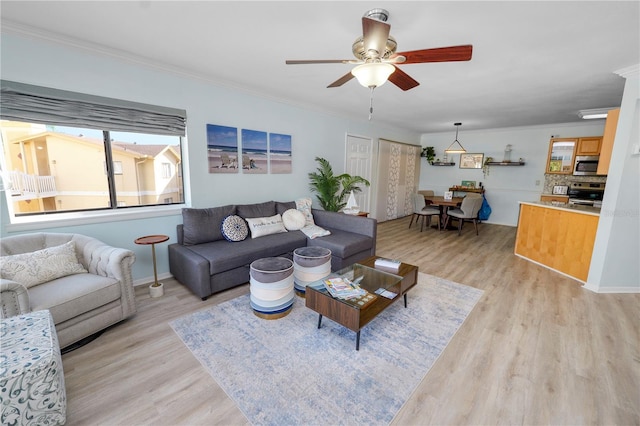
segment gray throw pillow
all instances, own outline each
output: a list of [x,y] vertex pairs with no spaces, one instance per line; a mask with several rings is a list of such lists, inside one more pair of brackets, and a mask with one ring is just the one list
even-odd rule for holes
[[183,221],[183,245],[192,245],[221,240],[224,238],[221,231],[221,225],[224,218],[237,212],[234,205],[202,209],[188,208],[182,209]]

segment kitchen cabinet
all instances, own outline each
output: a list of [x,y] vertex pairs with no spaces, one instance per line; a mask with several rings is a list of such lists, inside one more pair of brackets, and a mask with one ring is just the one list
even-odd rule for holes
[[576,152],[576,155],[581,156],[595,156],[600,155],[600,151],[603,138],[601,137],[583,137],[579,138]]
[[543,205],[537,203],[521,202],[519,219],[516,238],[515,254],[521,257],[585,283],[588,276],[599,218],[599,214],[593,208]]
[[546,173],[555,174],[572,174],[573,172],[575,155],[578,143],[578,138],[552,138],[550,141]]
[[618,109],[609,110],[605,125],[597,171],[597,175],[607,175],[608,173],[615,136],[620,111],[619,107]]

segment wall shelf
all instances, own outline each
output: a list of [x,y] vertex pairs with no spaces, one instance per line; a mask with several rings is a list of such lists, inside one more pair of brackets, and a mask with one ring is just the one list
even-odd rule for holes
[[453,162],[433,162],[429,164],[433,166],[455,166],[455,163]]
[[525,164],[525,162],[488,162],[484,164],[486,165],[493,166],[524,166]]

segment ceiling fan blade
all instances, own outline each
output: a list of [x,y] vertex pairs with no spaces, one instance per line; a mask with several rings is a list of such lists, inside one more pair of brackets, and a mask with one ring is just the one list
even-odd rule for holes
[[364,17],[362,18],[363,30],[363,43],[365,52],[374,51],[378,53],[375,57],[379,57],[384,54],[390,30],[390,25],[384,22],[374,19]]
[[467,61],[471,59],[473,50],[472,45],[461,45],[459,46],[455,46],[429,49],[425,49],[405,52],[400,52],[395,54],[390,57],[390,60],[397,56],[403,56],[407,59],[403,63],[405,64],[418,63],[461,61]]
[[409,90],[421,84],[411,77],[406,73],[397,67],[394,72],[390,74],[388,80],[397,86],[404,91]]
[[328,88],[339,87],[351,80],[355,76],[350,72],[349,72],[335,81],[326,87]]
[[361,61],[347,60],[285,60],[286,64],[290,65],[291,64],[319,64],[328,63],[342,63],[346,64],[351,63],[356,63]]

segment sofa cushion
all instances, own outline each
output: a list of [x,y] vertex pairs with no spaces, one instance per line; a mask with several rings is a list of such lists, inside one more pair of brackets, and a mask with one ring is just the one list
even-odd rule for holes
[[290,209],[296,209],[296,205],[294,201],[290,201],[292,202],[276,202],[276,213],[283,215],[285,211],[289,210]]
[[218,241],[204,244],[189,246],[188,249],[196,253],[209,261],[210,275],[221,273],[236,268],[244,266],[248,267],[251,262],[260,258],[269,257],[274,257],[293,252],[297,248],[307,246],[307,239],[304,234],[299,231],[289,232],[269,235],[255,239],[247,239],[243,241],[231,243],[225,240]]
[[247,238],[249,231],[246,223],[244,219],[237,215],[230,215],[223,219],[221,226],[221,232],[223,236],[227,241],[234,242],[241,241]]
[[236,210],[238,215],[245,219],[250,218],[255,218],[268,217],[272,216],[276,214],[276,205],[275,201],[267,201],[269,202],[259,203],[254,204],[240,205],[236,206]]
[[277,233],[288,232],[284,226],[282,218],[280,214],[277,214],[269,217],[251,218],[246,219],[249,228],[251,232],[251,238],[256,238]]
[[121,295],[120,283],[117,279],[91,274],[79,274],[64,277],[39,285],[29,290],[31,309],[36,310],[49,309],[56,325],[111,302],[119,299]]
[[223,239],[221,228],[222,219],[230,215],[236,214],[236,209],[234,205],[228,205],[219,207],[199,209],[191,208],[183,208],[182,212],[183,220],[183,245],[194,245]]
[[303,213],[295,209],[287,209],[282,215],[283,222],[285,227],[288,231],[300,230],[305,226],[306,220]]
[[339,257],[343,259],[363,251],[370,249],[373,243],[372,238],[370,237],[345,231],[329,228],[331,235],[325,236],[321,238],[310,239],[308,242],[308,246],[312,246],[323,247],[331,250],[333,256]]
[[35,251],[28,253],[0,257],[0,275],[2,278],[12,280],[21,284],[28,288],[62,277],[69,275],[89,272],[79,263],[75,249],[75,242],[70,241],[64,244]]

